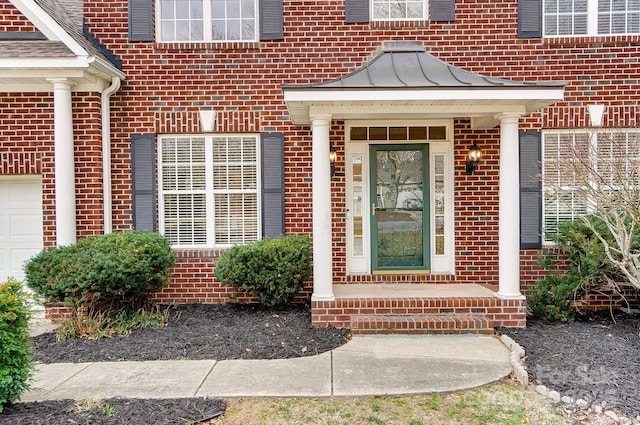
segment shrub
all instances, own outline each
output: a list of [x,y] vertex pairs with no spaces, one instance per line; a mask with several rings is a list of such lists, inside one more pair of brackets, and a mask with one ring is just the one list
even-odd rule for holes
[[139,308],[148,296],[160,289],[168,283],[171,269],[175,262],[175,254],[171,251],[169,241],[157,233],[142,231],[129,231],[85,238],[72,245],[41,252],[30,260],[25,267],[25,274],[28,285],[38,294],[50,300],[62,301],[75,306],[86,304],[93,305],[103,304],[113,308]]
[[28,382],[32,374],[33,369],[30,352],[29,321],[31,314],[29,307],[29,297],[22,289],[22,283],[10,280],[0,285],[0,413],[4,406],[20,398],[21,394],[30,387]]
[[222,253],[216,264],[215,275],[218,280],[230,285],[240,287],[258,298],[261,304],[268,307],[282,306],[291,302],[311,273],[311,250],[309,237],[299,235],[290,235],[274,239],[267,238],[252,244],[230,248]]
[[[528,291],[527,295],[528,303],[533,312],[534,316],[553,321],[560,321],[564,322],[573,320],[575,313],[571,307],[571,302],[583,294],[595,289],[607,288],[623,279],[622,273],[608,262],[603,243],[583,221],[578,219],[574,221],[562,223],[553,239],[557,243],[569,260],[569,265],[563,274],[551,273],[546,277],[538,282],[536,287]],[[594,216],[586,217],[601,235],[613,238],[602,221]],[[632,249],[638,249],[640,230],[632,240]],[[549,270],[554,264],[548,259],[543,259],[540,263]]]

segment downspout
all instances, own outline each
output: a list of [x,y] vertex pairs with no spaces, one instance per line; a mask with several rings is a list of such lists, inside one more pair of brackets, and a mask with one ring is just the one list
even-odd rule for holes
[[103,186],[103,210],[104,234],[112,233],[113,229],[112,220],[112,186],[111,163],[111,143],[110,120],[110,99],[113,94],[118,91],[121,85],[121,80],[118,76],[113,76],[110,86],[103,91],[101,95],[102,141],[102,164]]

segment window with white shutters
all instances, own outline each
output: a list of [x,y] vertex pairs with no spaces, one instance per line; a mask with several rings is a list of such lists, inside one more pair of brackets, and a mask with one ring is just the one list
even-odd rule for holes
[[160,215],[161,232],[176,246],[194,246],[203,247],[228,246],[256,241],[259,237],[258,164],[258,140],[256,136],[217,135],[213,136],[198,136],[160,137],[159,157]]

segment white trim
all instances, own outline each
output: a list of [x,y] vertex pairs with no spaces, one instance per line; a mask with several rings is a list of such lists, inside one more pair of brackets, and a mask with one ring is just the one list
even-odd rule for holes
[[[398,144],[425,143],[429,145],[429,194],[430,198],[428,210],[430,234],[430,274],[455,274],[455,228],[454,199],[455,195],[454,184],[453,120],[408,120],[354,120],[345,122],[345,177],[346,185],[345,190],[346,218],[346,263],[347,275],[371,275],[371,224],[370,220],[371,210],[369,164],[370,166],[369,145],[382,144],[389,145]],[[420,126],[431,127],[446,126],[447,140],[393,141],[382,140],[378,141],[350,141],[350,127],[371,127],[380,126],[391,127],[395,125],[400,126]],[[445,255],[435,256],[435,234],[433,230],[435,226],[434,177],[434,155],[445,154]],[[353,175],[351,167],[351,158],[354,154],[362,156],[363,160],[363,192],[362,214],[363,218],[363,257],[355,257],[352,238],[353,232],[353,227],[351,206],[353,205]]]
[[[428,20],[429,15],[428,2],[427,0],[422,0],[422,17],[391,18],[375,18],[375,12],[374,1],[369,1],[369,11],[371,19],[370,18],[371,22],[393,22],[416,21],[424,21]],[[406,5],[407,1],[408,0],[404,0],[402,5]],[[386,0],[390,3],[396,3],[392,0]]]
[[475,103],[494,103],[487,101],[506,100],[530,100],[535,99],[548,100],[563,100],[563,87],[554,88],[531,86],[522,86],[522,88],[510,88],[498,87],[491,89],[468,88],[456,89],[446,88],[438,89],[394,89],[386,90],[380,89],[354,90],[333,90],[327,89],[289,90],[285,89],[284,94],[285,102],[297,101],[306,103],[319,102],[368,101],[421,101],[426,100],[447,103],[454,101],[466,100]]
[[344,90],[284,88],[284,99],[293,123],[301,125],[310,124],[309,115],[331,114],[334,119],[352,120],[423,119],[440,119],[462,117],[471,117],[476,128],[491,128],[498,124],[497,116],[504,113],[518,113],[523,115],[538,110],[564,98],[564,87],[523,86],[516,88],[497,87],[492,89],[462,89],[442,88],[420,89],[348,89]]
[[[582,37],[597,37],[620,36],[631,36],[640,34],[640,32],[631,32],[617,33],[611,32],[603,33],[599,33],[598,22],[600,13],[598,9],[598,0],[587,0],[587,24],[586,33],[557,34],[547,34],[546,21],[545,17],[548,15],[557,17],[566,16],[573,16],[573,13],[546,13],[543,2],[542,18],[543,38],[559,38]],[[628,18],[628,13],[636,13],[636,11],[628,11],[624,18]]]
[[[442,273],[455,274],[455,222],[454,199],[455,195],[454,184],[454,144],[452,131],[453,125],[447,130],[449,136],[446,141],[439,142],[435,141],[429,142],[430,170],[430,206],[431,270],[432,274],[437,273]],[[436,245],[435,238],[435,155],[445,155],[444,169],[445,187],[445,224],[445,252],[441,255],[436,255],[435,250]]]
[[[240,39],[236,40],[228,39],[213,39],[213,34],[212,11],[211,0],[203,0],[203,17],[202,21],[203,25],[203,38],[198,40],[165,40],[162,36],[161,0],[155,0],[155,39],[160,43],[182,43],[186,44],[205,43],[217,44],[222,43],[248,43],[260,41],[260,15],[259,2],[254,0],[254,39]],[[225,18],[225,23],[226,21],[230,18]]]
[[[160,234],[165,234],[164,205],[164,199],[162,186],[163,182],[162,165],[162,143],[164,139],[196,138],[205,139],[205,182],[211,182],[209,186],[204,189],[206,214],[206,244],[174,244],[171,248],[180,249],[196,249],[229,248],[234,244],[215,244],[215,205],[214,200],[215,194],[220,192],[213,187],[213,138],[231,138],[235,137],[246,138],[254,138],[256,143],[256,207],[257,233],[256,240],[260,240],[262,233],[262,225],[261,221],[262,211],[261,192],[262,188],[261,175],[261,136],[257,133],[216,133],[198,134],[186,133],[184,134],[163,134],[157,136],[157,148],[158,154],[156,164],[158,172],[158,206],[159,230]],[[236,190],[228,193],[253,193],[246,190]]]

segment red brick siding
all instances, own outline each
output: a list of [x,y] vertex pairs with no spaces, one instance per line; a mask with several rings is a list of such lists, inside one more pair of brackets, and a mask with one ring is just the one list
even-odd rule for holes
[[[343,1],[306,2],[294,1],[285,3],[285,38],[281,41],[216,46],[212,44],[128,43],[125,30],[120,33],[111,29],[126,27],[126,9],[124,0],[86,2],[87,25],[123,60],[127,80],[116,101],[126,105],[121,112],[114,110],[114,156],[123,158],[122,166],[127,167],[129,135],[134,132],[197,132],[197,109],[214,108],[217,112],[216,131],[227,132],[239,131],[237,122],[246,119],[255,125],[243,127],[250,132],[281,131],[285,133],[286,230],[291,233],[311,233],[311,136],[309,127],[292,126],[282,99],[281,84],[303,84],[337,77],[358,67],[387,40],[421,40],[433,54],[455,65],[491,76],[521,80],[545,80],[568,81],[567,100],[523,119],[522,128],[581,127],[589,120],[585,105],[598,101],[618,105],[605,114],[605,125],[632,125],[635,112],[624,111],[637,93],[627,91],[613,100],[607,93],[616,89],[623,81],[600,85],[599,81],[609,79],[610,64],[628,79],[639,74],[632,59],[637,54],[636,37],[620,39],[605,38],[603,43],[584,43],[580,40],[517,39],[517,4],[515,0],[493,2],[491,8],[477,9],[477,2],[470,0],[456,1],[456,21],[451,23],[345,24]],[[497,243],[499,130],[473,131],[468,120],[455,120],[455,211],[456,275],[345,277],[346,232],[344,194],[344,122],[333,121],[330,138],[338,156],[336,175],[332,180],[333,256],[335,282],[386,281],[417,282],[460,282],[497,283]],[[207,262],[180,258],[175,276],[182,276],[181,270],[200,265],[201,286],[214,285],[212,274],[215,258]],[[464,174],[465,154],[474,140],[483,147],[483,160],[474,176]],[[523,252],[523,283],[534,282],[542,272],[533,263],[532,254]],[[123,189],[114,194],[114,202],[124,207],[130,204],[130,182],[127,174],[117,178]],[[130,211],[115,211],[115,220],[125,228],[130,221]],[[101,24],[107,19],[114,25],[108,28]],[[228,114],[245,114],[239,119]]]
[[19,31],[32,32],[37,31],[37,28],[17,9],[8,1],[2,1],[0,4],[0,31],[13,32],[21,32]]
[[[54,246],[56,241],[55,218],[55,182],[53,108],[53,95],[49,93],[35,94],[12,93],[0,95],[0,158],[2,159],[1,174],[38,174],[42,175],[43,193],[43,242],[45,247]],[[77,218],[77,235],[83,237],[102,233],[102,167],[100,113],[100,95],[73,93],[74,105],[74,141],[76,180]]]
[[[135,133],[198,132],[197,110],[216,109],[216,132],[281,132],[285,133],[286,230],[290,233],[311,233],[311,134],[309,126],[292,126],[284,101],[281,84],[304,84],[334,78],[358,68],[387,40],[419,40],[434,56],[467,70],[495,77],[519,80],[568,82],[565,100],[521,120],[521,129],[582,127],[588,123],[587,104],[606,103],[605,126],[636,126],[638,113],[635,101],[638,96],[640,36],[554,39],[521,39],[517,37],[517,0],[493,1],[491,7],[479,8],[476,0],[456,0],[456,21],[436,23],[345,24],[343,0],[284,2],[284,40],[254,43],[179,45],[127,41],[127,0],[85,0],[86,24],[93,33],[122,60],[127,79],[112,99],[113,222],[115,230],[131,229],[130,135]],[[456,119],[455,124],[455,210],[456,276],[383,277],[345,278],[344,122],[333,121],[330,138],[338,153],[337,174],[332,180],[333,249],[336,282],[360,281],[497,282],[498,154],[499,130],[479,131],[470,129],[469,119]],[[90,116],[82,117],[74,108],[76,133],[90,132],[77,144],[77,157],[89,166],[78,171],[78,197],[89,204],[80,208],[79,237],[100,231],[98,188],[94,186],[99,178],[88,169],[98,169],[97,116],[97,96],[91,96]],[[216,256],[205,253],[205,258],[181,257],[176,268],[176,280],[158,297],[168,300],[224,301],[230,297],[229,290],[217,286],[212,276]],[[46,94],[46,120],[29,119],[41,133],[29,140],[39,156],[45,185],[45,238],[50,246],[54,238],[53,219],[51,100]],[[478,141],[483,150],[483,160],[474,176],[464,174],[464,157],[472,141]],[[523,251],[523,284],[528,285],[542,273],[534,264],[534,253]],[[4,127],[0,134],[0,145],[14,152],[20,148],[2,133],[13,130]],[[15,106],[26,103],[26,96],[7,96]],[[74,94],[77,106],[86,101]],[[5,6],[0,13],[12,13]]]
[[461,297],[455,298],[429,298],[407,297],[394,299],[384,298],[356,298],[338,299],[334,302],[324,301],[312,301],[312,321],[315,326],[324,326],[349,327],[353,318],[363,315],[378,316],[388,315],[392,313],[396,315],[435,315],[445,317],[457,317],[464,316],[490,319],[492,326],[503,326],[524,327],[526,318],[526,303],[522,300],[502,300],[496,297],[486,298]]

